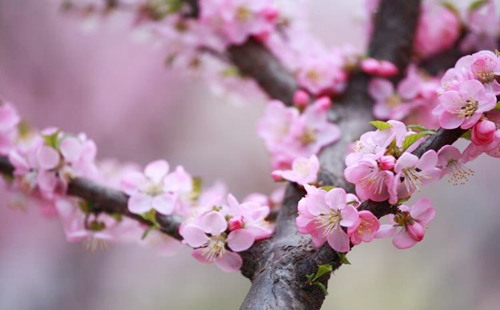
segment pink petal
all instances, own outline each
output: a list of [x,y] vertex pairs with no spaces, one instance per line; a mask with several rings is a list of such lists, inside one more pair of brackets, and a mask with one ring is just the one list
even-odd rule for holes
[[128,201],[128,208],[130,212],[137,214],[139,214],[147,212],[152,209],[152,197],[148,195],[146,195],[142,193],[136,193],[132,195],[131,195]]
[[213,262],[209,260],[208,260],[206,256],[203,255],[204,250],[203,248],[199,248],[192,251],[191,255],[197,260],[202,263],[207,264],[209,264]]
[[393,244],[396,248],[401,249],[405,249],[410,248],[416,245],[417,241],[412,238],[405,229],[401,229],[398,234],[394,237],[393,242]]
[[429,150],[422,155],[419,161],[416,165],[416,168],[418,168],[424,171],[429,170],[436,167],[438,160],[438,158],[437,153],[433,150]]
[[205,232],[210,233],[210,234],[215,236],[219,235],[227,229],[227,222],[225,218],[218,212],[214,211],[211,211],[202,216],[201,221],[201,227]]
[[357,209],[350,205],[347,205],[341,210],[342,220],[340,221],[340,225],[345,227],[349,227],[354,226],[359,224],[359,217]]
[[370,95],[377,101],[385,101],[385,99],[394,94],[394,88],[393,83],[385,79],[378,78],[374,78],[369,82],[369,86],[368,90]]
[[234,272],[239,271],[243,263],[243,261],[239,254],[233,252],[227,251],[226,250],[225,254],[220,257],[216,258],[215,263],[219,268],[225,272]]
[[425,198],[422,198],[417,201],[411,208],[410,213],[411,217],[419,222],[424,226],[426,226],[435,216],[436,212],[433,206],[432,205],[431,201]]
[[155,196],[152,200],[152,207],[160,213],[167,215],[172,214],[173,211],[175,206],[176,200],[176,196],[171,194],[166,193],[161,195]]
[[410,153],[406,152],[405,151],[398,159],[394,168],[395,172],[399,173],[405,168],[410,167],[414,167],[418,161],[419,159],[418,157]]
[[186,243],[190,246],[195,248],[200,247],[206,244],[209,240],[209,239],[203,230],[199,227],[195,225],[189,225],[189,224],[185,226],[180,230],[180,233]]
[[158,160],[150,163],[145,167],[144,174],[154,182],[157,183],[161,182],[163,179],[167,174],[169,170],[169,165],[166,161],[162,160]]
[[334,209],[338,210],[343,208],[346,204],[346,193],[344,189],[340,188],[334,188],[327,192],[325,196],[325,201],[327,205]]
[[397,227],[396,227],[393,225],[380,225],[380,227],[376,234],[375,233],[375,238],[389,238],[394,236],[397,232]]
[[329,244],[335,251],[345,253],[349,251],[350,249],[350,240],[347,234],[340,228],[338,228],[334,230],[333,229],[332,233],[327,236],[327,240]]
[[227,245],[228,243],[229,248],[235,252],[239,252],[244,251],[250,248],[253,244],[255,240],[255,239],[254,235],[250,232],[244,229],[239,229],[229,233],[227,240]]
[[60,145],[60,149],[61,153],[67,161],[71,162],[75,161],[81,156],[83,147],[82,143],[76,138],[74,137],[66,137],[61,141]]
[[50,147],[44,145],[39,148],[36,155],[37,157],[38,165],[43,169],[49,170],[55,168],[59,163],[60,158],[59,154],[54,148]]
[[443,111],[441,115],[439,117],[439,123],[442,128],[447,129],[451,129],[458,128],[464,121],[464,117],[453,114],[447,111]]

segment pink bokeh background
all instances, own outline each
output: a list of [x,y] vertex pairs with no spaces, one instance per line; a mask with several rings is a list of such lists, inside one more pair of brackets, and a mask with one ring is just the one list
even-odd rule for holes
[[[15,103],[23,117],[38,128],[57,125],[69,132],[85,132],[97,142],[100,159],[111,158],[143,164],[158,158],[165,158],[173,165],[181,164],[194,175],[201,176],[207,185],[219,179],[224,180],[239,198],[254,191],[269,193],[276,187],[270,180],[268,157],[253,129],[265,105],[260,96],[235,101],[230,94],[213,95],[206,81],[183,76],[163,67],[164,54],[160,45],[135,41],[129,27],[118,20],[107,21],[90,33],[79,20],[62,15],[54,0],[0,0],[0,96]],[[134,245],[111,245],[107,251],[90,253],[79,244],[66,243],[60,224],[56,220],[43,218],[35,210],[19,211],[6,208],[0,192],[0,310],[70,309],[74,310],[153,309],[237,309],[251,284],[238,274],[225,274],[213,266],[200,265],[191,258],[187,248],[173,257],[160,257],[150,250]],[[483,157],[471,166],[477,173],[466,186],[454,187],[444,181],[420,194],[429,196],[435,203],[438,214],[423,243],[410,250],[398,252],[387,240],[374,242],[355,249],[349,256],[352,265],[342,267],[330,282],[330,293],[323,309],[497,309],[500,302],[500,268],[495,264],[500,258],[500,247],[497,237],[500,233],[498,160]],[[363,45],[363,27],[361,23],[361,0],[332,1],[311,1],[311,30],[329,44],[352,43],[359,47]]]

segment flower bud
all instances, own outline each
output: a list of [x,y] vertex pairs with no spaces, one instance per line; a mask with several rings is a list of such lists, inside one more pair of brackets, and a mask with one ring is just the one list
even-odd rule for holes
[[489,120],[482,120],[477,123],[476,123],[472,129],[471,138],[472,142],[477,145],[483,145],[488,144],[492,142],[494,138],[496,129],[496,124],[493,122]]
[[396,161],[395,157],[391,155],[384,155],[386,156],[382,156],[379,161],[380,165],[380,168],[383,170],[391,170],[394,168]]
[[236,217],[234,217],[229,220],[228,223],[228,227],[230,231],[232,231],[243,228],[244,222],[243,223],[243,218],[240,216]]
[[419,223],[418,222],[414,222],[414,223],[407,225],[407,231],[411,238],[419,242],[419,241],[423,240],[425,233],[425,228]]
[[293,98],[293,102],[299,107],[305,107],[309,104],[310,98],[309,94],[306,92],[302,90],[297,90],[294,94]]

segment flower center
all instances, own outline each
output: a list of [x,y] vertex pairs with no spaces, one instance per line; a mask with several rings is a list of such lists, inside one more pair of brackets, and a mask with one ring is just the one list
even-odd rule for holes
[[210,241],[208,241],[208,245],[203,249],[202,254],[202,255],[206,257],[208,261],[212,262],[217,258],[223,255],[226,251],[225,246],[226,237],[223,235],[217,235],[219,236],[214,236],[210,237]]
[[368,189],[373,192],[377,194],[381,194],[384,189],[385,174],[379,175],[377,170],[373,169],[372,168],[371,172],[360,180],[361,184]]
[[475,100],[471,99],[467,99],[466,102],[466,103],[463,107],[462,106],[458,112],[458,116],[467,118],[473,115],[477,111],[479,103]]
[[306,73],[307,78],[313,82],[317,82],[321,79],[322,75],[316,70],[310,69],[312,70],[307,71],[307,75]]
[[253,15],[251,10],[247,7],[245,6],[241,6],[237,8],[236,13],[236,19],[241,22],[244,22],[250,20]]
[[407,193],[411,195],[414,191],[419,191],[420,189],[423,184],[423,180],[431,178],[420,171],[422,170],[412,167],[408,167],[410,168],[404,168],[402,171],[404,176],[402,180],[401,181],[404,185],[407,192]]
[[399,95],[395,94],[387,98],[386,102],[389,106],[394,108],[395,107],[399,106],[401,103],[401,97]]
[[410,214],[411,213],[404,211],[406,212],[400,212],[396,213],[394,217],[394,221],[399,225],[397,226],[405,226],[408,224],[412,224],[414,220],[413,219]]
[[474,171],[465,166],[464,164],[456,160],[450,160],[447,165],[446,167],[450,173],[450,177],[449,182],[453,184],[454,185],[463,185],[468,181],[468,177],[470,177],[474,175]]
[[326,214],[322,214],[316,217],[316,222],[319,229],[320,227],[323,231],[323,234],[325,237],[329,235],[334,229],[338,228],[339,224],[342,219],[341,212],[337,210],[330,209],[328,213]]
[[301,141],[303,145],[307,145],[316,141],[316,134],[314,130],[308,129],[306,128],[303,133],[301,137]]

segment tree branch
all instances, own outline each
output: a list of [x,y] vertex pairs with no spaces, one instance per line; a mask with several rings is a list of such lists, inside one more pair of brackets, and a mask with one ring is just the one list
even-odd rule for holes
[[[91,211],[112,214],[117,213],[129,217],[149,226],[154,224],[140,216],[129,211],[127,206],[128,200],[128,195],[118,190],[109,187],[103,186],[91,180],[84,178],[73,178],[68,185],[68,195],[80,198],[93,203],[95,208]],[[178,240],[183,240],[180,235],[178,229],[183,220],[177,216],[157,215],[157,220],[160,225],[160,230],[165,233]],[[0,156],[0,173],[13,177],[14,168],[9,161],[7,157]]]

